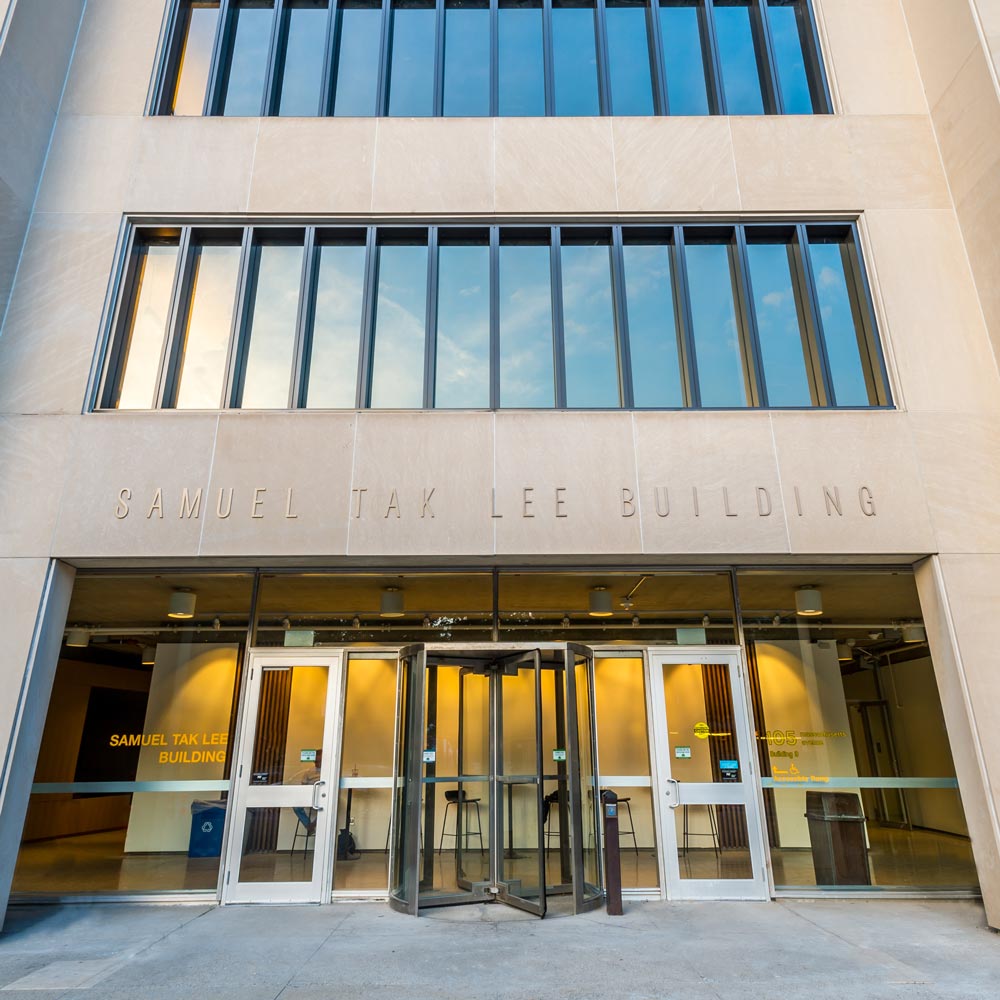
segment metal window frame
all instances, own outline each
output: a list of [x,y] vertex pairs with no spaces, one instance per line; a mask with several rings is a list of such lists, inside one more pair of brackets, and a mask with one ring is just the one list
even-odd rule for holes
[[[164,228],[179,231],[177,258],[153,408],[175,409],[183,363],[197,247],[241,234],[239,271],[219,409],[240,408],[251,329],[253,298],[260,246],[277,236],[302,238],[303,253],[287,409],[307,409],[313,331],[316,317],[320,252],[326,239],[342,231],[356,241],[364,233],[365,256],[354,409],[370,409],[374,355],[380,245],[403,231],[426,233],[427,259],[421,409],[435,408],[439,255],[443,236],[465,230],[489,234],[489,406],[472,409],[495,411],[501,407],[500,253],[502,233],[543,232],[548,247],[553,367],[552,406],[511,408],[568,410],[561,250],[564,237],[576,230],[607,230],[619,400],[616,407],[582,407],[587,410],[776,409],[837,408],[808,248],[811,232],[840,244],[870,404],[846,409],[893,408],[892,395],[856,223],[848,220],[755,220],[751,222],[684,222],[577,220],[544,224],[527,219],[501,224],[473,220],[443,224],[413,220],[386,222],[339,220],[251,222],[240,227],[231,221],[130,225],[122,241],[121,260],[114,269],[107,329],[100,339],[100,373],[89,409],[114,410],[123,370],[125,345],[138,293],[138,256],[147,240]],[[645,231],[669,253],[677,353],[683,400],[681,406],[641,407],[635,406],[624,259],[625,244]],[[686,260],[686,245],[703,229],[727,245],[747,404],[739,407],[702,407]],[[772,407],[769,403],[753,300],[747,245],[763,232],[787,246],[812,402],[808,406]]]

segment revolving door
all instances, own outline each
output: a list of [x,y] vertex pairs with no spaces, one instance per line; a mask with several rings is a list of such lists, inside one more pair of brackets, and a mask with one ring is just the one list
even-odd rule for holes
[[575,913],[599,906],[603,898],[593,695],[593,654],[587,647],[565,644],[541,649],[506,649],[495,645],[447,652],[415,645],[400,651],[401,659],[390,900],[393,908],[416,915],[421,908],[498,900],[544,917],[549,896],[570,896]]

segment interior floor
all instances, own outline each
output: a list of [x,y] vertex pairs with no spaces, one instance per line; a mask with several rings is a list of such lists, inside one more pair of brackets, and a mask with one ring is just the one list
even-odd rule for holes
[[[13,892],[41,894],[94,894],[124,892],[215,891],[218,882],[219,858],[191,858],[184,854],[124,854],[125,829],[22,844],[13,883]],[[924,830],[907,830],[869,827],[871,871],[874,885],[935,889],[978,887],[978,880],[968,839]],[[678,858],[682,878],[749,878],[750,866],[748,851],[697,848]],[[384,890],[388,882],[388,854],[370,850],[355,860],[337,860],[334,872],[334,888],[341,891]],[[245,872],[255,881],[308,878],[312,852],[258,854],[244,860]],[[775,883],[778,888],[816,885],[812,857],[808,849],[776,849],[771,851]],[[659,881],[657,856],[654,848],[640,847],[637,852],[623,843],[621,854],[624,889],[656,889]],[[434,887],[442,892],[456,887],[454,851],[434,854]],[[528,882],[534,865],[529,854],[508,863],[507,872]],[[547,880],[551,885],[560,882],[558,850],[547,851]],[[475,874],[479,851],[468,852],[464,865],[469,876]]]

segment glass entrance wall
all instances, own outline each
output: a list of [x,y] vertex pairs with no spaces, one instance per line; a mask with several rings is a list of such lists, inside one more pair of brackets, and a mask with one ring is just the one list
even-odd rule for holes
[[73,895],[128,893],[155,894],[216,890],[230,788],[231,751],[234,746],[238,698],[253,579],[246,574],[78,577],[71,602],[67,630],[55,677],[13,882],[14,893]]
[[934,889],[976,890],[978,880],[914,581],[911,573],[812,572],[808,574],[748,572],[739,575],[754,718],[775,887]]

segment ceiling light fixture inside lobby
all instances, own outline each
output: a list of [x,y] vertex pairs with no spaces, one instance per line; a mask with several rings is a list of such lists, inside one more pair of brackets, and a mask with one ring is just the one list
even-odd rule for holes
[[189,619],[194,618],[197,594],[188,588],[178,588],[173,591],[170,597],[167,616],[172,619]]
[[594,617],[609,617],[613,615],[612,600],[611,594],[606,587],[599,586],[591,589],[589,600],[589,616]]
[[805,617],[817,617],[823,615],[822,595],[818,588],[808,585],[798,589],[795,595],[796,611],[797,615]]
[[404,616],[404,601],[402,589],[395,587],[385,587],[382,593],[380,603],[380,617],[387,618],[398,618]]

